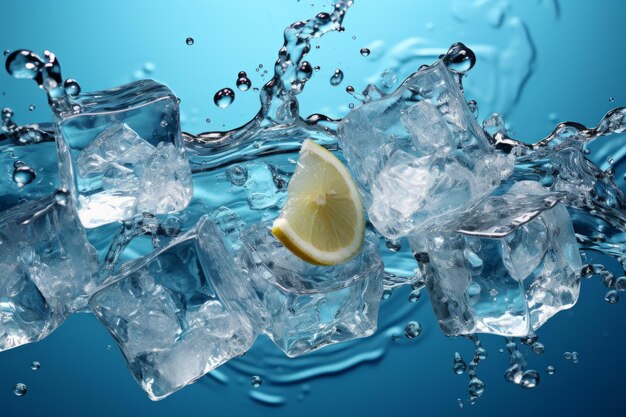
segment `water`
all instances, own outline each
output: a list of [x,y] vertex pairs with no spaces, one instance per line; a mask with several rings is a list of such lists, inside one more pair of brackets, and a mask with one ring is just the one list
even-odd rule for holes
[[[226,167],[233,163],[246,167],[250,158],[263,158],[276,165],[287,179],[290,168],[289,158],[295,159],[298,140],[306,136],[313,136],[332,149],[336,150],[334,131],[337,121],[318,115],[304,118],[292,108],[297,102],[296,96],[306,83],[302,77],[287,75],[295,68],[299,68],[297,59],[290,62],[286,59],[278,72],[281,76],[272,85],[263,89],[262,102],[263,117],[256,117],[253,123],[224,132],[209,132],[202,134],[186,134],[187,146],[193,154],[194,177],[207,191],[210,185],[217,185],[210,197],[196,200],[189,216],[184,222],[187,228],[193,221],[195,211],[208,202],[209,207],[214,208],[223,205],[234,205],[247,221],[254,221],[262,216],[269,217],[276,211],[274,207],[252,213],[246,207],[248,198],[242,194],[247,191],[233,191],[233,195],[217,195],[222,191],[236,185],[224,175]],[[378,347],[379,335],[389,338],[385,331],[397,325],[403,326],[408,320],[402,313],[411,307],[407,302],[408,296],[394,293],[383,307],[381,318],[386,322],[372,339],[372,345],[365,346],[369,341],[363,340],[364,345],[355,344],[345,348],[343,362],[330,352],[304,364],[291,364],[286,366],[323,373],[319,368],[324,362],[327,357],[332,365],[326,371],[330,373],[337,369],[348,369],[354,366],[347,363],[375,361],[383,355]],[[593,209],[583,205],[598,203],[582,202],[583,208],[575,212],[578,229],[585,245],[618,258],[623,252],[618,230],[606,226],[619,223],[619,213],[615,206],[619,207],[621,203],[617,192],[614,187],[604,194],[606,201],[600,201],[615,210],[599,210],[594,214],[590,214]],[[409,260],[395,261],[395,252],[389,251],[383,255],[392,262],[394,272],[401,271],[411,276],[416,265]],[[251,367],[263,367],[253,362],[261,355],[251,355],[252,359],[242,358]],[[351,361],[347,360],[355,351],[369,353]],[[601,242],[594,238],[601,231],[607,238]],[[276,355],[274,363],[280,366],[285,362]],[[622,159],[616,156],[614,166],[619,167]],[[462,62],[457,69],[461,72],[468,66]],[[22,188],[28,193],[34,182]],[[406,257],[408,248],[397,253]],[[481,53],[477,52],[477,61],[481,63]],[[269,397],[268,402],[275,401],[276,397]],[[541,176],[544,171],[542,166],[538,170]],[[525,165],[529,158],[521,158]],[[606,184],[610,185],[612,180],[607,178]],[[481,106],[488,101],[479,100]],[[382,350],[388,349],[385,341]],[[614,196],[617,203],[609,201]],[[243,208],[237,202],[244,201]],[[130,246],[129,251],[137,250]],[[285,375],[294,375],[293,371]],[[477,389],[481,384],[474,384]],[[559,132],[558,137],[565,133]],[[142,247],[136,242],[136,247]]]

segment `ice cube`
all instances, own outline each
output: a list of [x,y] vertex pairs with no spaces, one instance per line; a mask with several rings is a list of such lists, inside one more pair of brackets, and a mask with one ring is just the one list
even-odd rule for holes
[[96,251],[89,243],[74,210],[62,194],[18,205],[0,214],[0,351],[42,339],[59,326],[72,312],[85,306],[87,294],[96,284],[98,263]]
[[332,344],[372,335],[376,330],[379,305],[382,295],[383,266],[378,253],[377,241],[370,236],[357,256],[345,263],[331,267],[315,266],[304,261],[294,255],[272,236],[268,223],[258,223],[240,234],[245,245],[239,254],[240,261],[251,278],[258,294],[271,316],[266,332],[278,347],[292,358]]
[[371,222],[387,238],[395,239],[425,228],[435,222],[443,222],[446,217],[467,207],[493,191],[512,170],[513,158],[500,153],[491,147],[486,136],[475,120],[465,101],[457,80],[440,61],[412,76],[394,93],[366,103],[351,111],[343,120],[339,129],[339,141],[363,197]]
[[175,96],[168,88],[151,80],[143,80],[109,90],[82,94],[73,101],[74,112],[69,114],[55,114],[55,121],[57,128],[57,147],[59,155],[59,173],[64,186],[68,188],[76,202],[80,220],[86,228],[93,228],[105,224],[130,218],[143,212],[155,214],[166,214],[182,210],[189,204],[193,191],[190,169],[181,139],[178,104]]
[[92,297],[90,307],[116,340],[134,377],[152,400],[158,400],[193,382],[208,372],[229,360],[246,352],[264,327],[268,316],[249,283],[242,275],[235,260],[226,250],[219,229],[204,215],[192,230],[171,241],[168,245],[147,256],[124,265],[110,283]]
[[413,235],[409,239],[412,249],[420,255],[422,271],[426,277],[433,307],[441,328],[448,335],[469,334],[477,332],[511,336],[523,336],[538,328],[559,311],[572,307],[579,296],[581,260],[572,223],[565,207],[558,203],[559,194],[547,192],[538,182],[523,181],[515,184],[504,195],[488,197],[474,205],[458,218],[447,223]]

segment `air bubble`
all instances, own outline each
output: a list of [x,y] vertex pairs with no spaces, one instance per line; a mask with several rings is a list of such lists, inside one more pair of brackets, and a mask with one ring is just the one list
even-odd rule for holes
[[360,54],[365,57],[369,56],[371,51],[367,48],[361,48],[360,50]]
[[235,98],[235,94],[233,90],[229,88],[225,88],[220,90],[216,93],[214,97],[214,101],[215,105],[221,108],[226,108],[231,105]]
[[33,111],[37,108],[36,107],[34,104],[30,104],[32,105],[29,105],[28,110],[32,112]]
[[484,384],[481,380],[476,377],[473,377],[470,381],[468,385],[468,390],[471,398],[477,398],[481,396],[484,392],[484,388],[485,388]]
[[226,169],[225,173],[227,178],[230,183],[236,186],[243,186],[248,178],[248,169],[241,165],[237,164],[233,165]]
[[544,353],[545,349],[544,345],[543,344],[539,342],[535,342],[532,346],[532,350],[534,353],[539,355]]
[[611,290],[607,292],[604,298],[604,300],[610,304],[616,304],[619,300],[620,297],[619,296],[618,292],[615,290]]
[[413,339],[417,337],[421,334],[422,328],[420,324],[416,321],[410,321],[405,327],[404,332],[405,336],[409,339]]
[[523,373],[520,385],[524,388],[529,389],[536,387],[539,383],[540,381],[540,377],[537,371],[533,370],[528,370]]
[[467,367],[465,362],[461,356],[460,353],[456,352],[454,354],[453,368],[453,372],[458,375],[463,374],[465,371]]
[[36,172],[30,167],[20,161],[16,161],[14,165],[13,179],[17,186],[21,188],[33,182],[36,177]]
[[550,375],[554,375],[555,373],[555,367],[550,365],[551,366],[547,366],[546,371],[547,374]]
[[195,41],[192,37],[187,37],[185,43],[186,41],[186,44],[190,46],[193,45],[194,45]]
[[20,397],[26,395],[28,389],[26,385],[22,383],[18,383],[14,386],[13,391],[14,395]]
[[420,299],[421,295],[421,290],[419,289],[414,289],[409,295],[409,299],[408,297],[409,302],[414,303],[418,301]]
[[33,361],[31,364],[31,369],[34,371],[39,370],[41,366],[40,362],[36,361]]
[[252,376],[250,381],[253,388],[257,388],[261,386],[263,381],[262,382],[262,378],[260,376],[254,375],[256,376]]

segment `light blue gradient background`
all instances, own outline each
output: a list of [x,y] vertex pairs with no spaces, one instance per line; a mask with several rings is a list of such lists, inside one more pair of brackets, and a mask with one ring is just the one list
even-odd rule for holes
[[[583,282],[581,298],[575,308],[558,315],[538,332],[547,352],[541,356],[529,355],[530,367],[539,370],[542,379],[538,388],[529,391],[505,382],[502,375],[507,366],[506,355],[497,351],[505,346],[502,338],[484,337],[490,357],[479,365],[479,375],[486,385],[485,394],[473,407],[466,403],[467,377],[452,374],[452,355],[458,350],[469,360],[471,350],[468,341],[445,338],[438,330],[426,296],[416,304],[415,315],[425,331],[409,348],[391,349],[381,362],[363,365],[345,374],[310,380],[311,392],[303,401],[291,401],[283,407],[271,408],[254,403],[242,391],[206,378],[162,401],[151,403],[132,379],[111,337],[91,315],[75,315],[45,340],[0,354],[0,417],[73,416],[353,416],[409,415],[424,416],[545,416],[625,415],[624,396],[626,368],[626,299],[614,306],[602,301],[606,290],[597,280]],[[78,79],[84,91],[107,88],[133,80],[133,73],[149,61],[156,66],[152,77],[170,86],[182,98],[183,128],[191,132],[234,127],[253,117],[259,106],[254,92],[238,93],[234,104],[226,110],[216,108],[212,101],[214,92],[225,86],[233,88],[238,71],[247,70],[255,87],[263,84],[255,68],[262,63],[270,77],[285,25],[330,8],[330,2],[291,1],[105,1],[41,1],[3,2],[0,44],[1,49],[52,50],[58,55],[65,77]],[[526,23],[537,53],[533,72],[516,107],[506,117],[517,137],[533,141],[546,135],[555,123],[547,117],[554,111],[560,120],[571,120],[594,126],[611,107],[626,105],[625,2],[618,0],[560,1],[560,18],[555,17],[552,1],[509,1],[509,15],[516,15]],[[448,45],[456,41],[498,44],[499,32],[484,22],[463,22],[452,17],[449,1],[394,1],[358,0],[345,18],[345,33],[332,33],[315,42],[309,61],[321,66],[301,96],[302,114],[324,111],[340,116],[339,107],[351,101],[343,90],[349,83],[360,89],[377,66],[359,55],[360,48],[380,39],[388,46],[413,35],[433,39],[435,45]],[[17,123],[51,120],[44,96],[32,82],[14,80],[0,70],[0,106],[13,107]],[[332,88],[327,81],[336,67],[347,74],[340,88]],[[23,398],[11,394],[15,382],[26,382],[30,392]],[[473,85],[479,85],[484,74],[480,60],[470,75]],[[563,359],[563,351],[579,351],[579,364]],[[43,364],[38,372],[29,369],[33,359]],[[547,376],[545,366],[555,365],[556,375]],[[188,35],[195,39],[194,46],[184,44]],[[481,119],[494,109],[481,109]],[[464,400],[465,408],[457,407],[458,397]],[[28,112],[28,105],[36,104],[36,111]]]

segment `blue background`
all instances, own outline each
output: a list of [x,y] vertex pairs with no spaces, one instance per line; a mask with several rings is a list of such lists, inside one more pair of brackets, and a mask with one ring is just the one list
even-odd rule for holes
[[[626,370],[626,300],[611,306],[603,300],[606,289],[595,279],[583,282],[581,297],[575,308],[560,314],[538,331],[547,351],[540,356],[529,353],[530,367],[541,372],[541,384],[532,391],[504,382],[507,359],[502,338],[483,337],[490,357],[479,365],[479,375],[486,385],[485,394],[473,407],[466,402],[467,375],[457,376],[452,373],[452,354],[458,350],[468,360],[472,348],[466,340],[448,339],[438,331],[426,296],[417,303],[413,315],[425,329],[421,336],[400,348],[391,348],[382,360],[360,366],[342,374],[312,379],[307,397],[273,408],[253,402],[244,390],[206,378],[156,404],[148,400],[128,373],[112,339],[90,314],[76,314],[45,340],[0,354],[0,416],[206,416],[289,416],[382,415],[390,413],[431,416],[626,415],[623,398]],[[570,1],[393,1],[357,0],[344,21],[345,33],[331,33],[316,42],[308,60],[321,67],[300,97],[303,114],[321,112],[341,117],[351,99],[343,90],[349,83],[359,90],[388,63],[390,49],[407,38],[421,38],[425,63],[458,40],[477,50],[479,61],[466,80],[466,97],[478,99],[481,120],[494,111],[503,111],[514,136],[531,141],[544,137],[558,121],[571,120],[594,126],[611,107],[626,105],[626,56],[622,53],[626,30],[623,20],[626,3],[618,0]],[[234,104],[225,111],[213,105],[213,93],[226,86],[233,88],[238,71],[248,71],[254,86],[261,87],[263,70],[256,72],[259,63],[271,73],[285,26],[330,8],[330,2],[306,1],[121,1],[39,1],[3,3],[0,49],[52,50],[58,55],[65,77],[78,79],[84,91],[103,89],[148,76],[170,85],[182,100],[183,129],[192,132],[235,127],[250,119],[258,109],[258,96],[252,91],[237,94]],[[31,82],[12,80],[3,70],[0,74],[0,106],[13,107],[18,124],[51,120],[44,96]],[[346,77],[340,88],[332,88],[327,80],[337,67],[342,69]],[[11,394],[15,382],[26,382],[30,391],[21,399]],[[579,351],[580,361],[576,364],[563,358],[564,351]],[[373,44],[371,57],[363,58],[358,49]],[[141,73],[147,61],[154,65],[153,73]],[[43,365],[36,373],[29,368],[34,359]],[[547,364],[557,367],[553,377],[544,372]],[[184,44],[188,35],[195,39],[193,47]],[[456,398],[462,398],[465,407],[460,408]],[[420,65],[411,61],[411,71]]]

